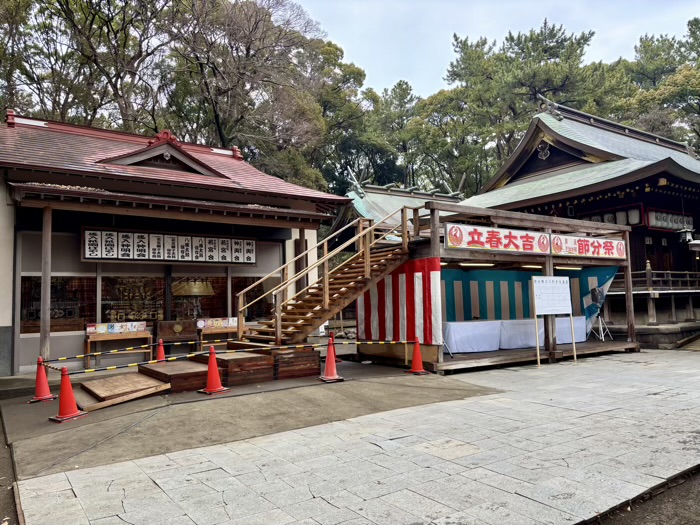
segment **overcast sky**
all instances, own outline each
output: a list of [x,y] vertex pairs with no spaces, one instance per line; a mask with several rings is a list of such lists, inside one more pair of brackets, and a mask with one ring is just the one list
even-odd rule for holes
[[408,80],[418,95],[427,96],[446,86],[443,79],[447,68],[454,55],[452,48],[452,34],[474,38],[482,36],[501,41],[508,31],[518,32],[540,27],[545,18],[555,24],[563,24],[568,32],[594,30],[596,34],[587,54],[587,61],[611,61],[621,57],[634,58],[634,45],[642,34],[667,34],[681,37],[685,35],[687,20],[700,15],[700,0],[563,0],[520,1],[516,0],[297,0],[327,33],[329,39],[340,45],[345,50],[345,59],[363,68],[367,74],[366,87],[372,87],[378,91],[392,86],[400,79]]

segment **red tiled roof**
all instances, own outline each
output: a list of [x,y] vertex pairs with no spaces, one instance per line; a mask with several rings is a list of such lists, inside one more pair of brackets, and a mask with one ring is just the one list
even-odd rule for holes
[[8,119],[8,125],[0,127],[0,165],[76,173],[170,184],[189,187],[203,187],[225,191],[280,196],[336,205],[348,204],[349,199],[292,184],[258,170],[247,162],[234,158],[233,151],[187,143],[177,143],[176,146],[214,173],[216,177],[176,170],[143,166],[110,164],[107,160],[142,151],[148,147],[153,138],[139,135],[48,121],[16,117]]

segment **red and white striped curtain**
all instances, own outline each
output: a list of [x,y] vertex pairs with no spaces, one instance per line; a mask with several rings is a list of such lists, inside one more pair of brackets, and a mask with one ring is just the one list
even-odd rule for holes
[[439,257],[407,261],[391,274],[379,282],[357,299],[357,320],[358,340],[384,341],[391,340],[404,340],[413,341],[418,339],[421,344],[442,344],[441,270]]

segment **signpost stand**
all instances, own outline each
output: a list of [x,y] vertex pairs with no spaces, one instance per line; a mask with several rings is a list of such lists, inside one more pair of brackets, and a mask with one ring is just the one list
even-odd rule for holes
[[576,346],[570,288],[569,278],[560,276],[533,276],[534,308],[534,314],[536,338],[537,363],[540,368],[540,345],[539,336],[538,315],[545,315],[568,314],[570,319],[573,352],[574,362],[577,362]]

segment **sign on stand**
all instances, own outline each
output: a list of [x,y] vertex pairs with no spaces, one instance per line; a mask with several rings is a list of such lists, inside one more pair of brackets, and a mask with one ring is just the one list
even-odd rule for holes
[[574,361],[577,361],[576,347],[572,309],[569,277],[555,276],[533,276],[534,308],[535,329],[536,337],[537,360],[538,368],[540,365],[540,346],[538,324],[538,315],[568,314],[570,318]]

